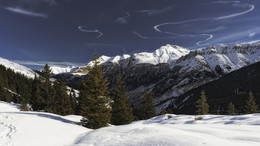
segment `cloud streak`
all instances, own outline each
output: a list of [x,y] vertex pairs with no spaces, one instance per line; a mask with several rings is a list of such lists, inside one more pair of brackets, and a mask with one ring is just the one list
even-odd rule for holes
[[38,66],[45,66],[43,65],[47,64],[51,66],[64,66],[62,67],[71,66],[79,66],[84,65],[84,63],[72,62],[59,62],[43,61],[38,61],[22,60],[12,60],[13,62],[23,65]]
[[90,47],[109,47],[118,48],[122,48],[122,45],[109,44],[103,43],[86,43],[85,46]]
[[212,20],[217,21],[225,19],[228,19],[246,14],[254,10],[255,8],[255,6],[251,4],[245,3],[246,4],[241,4],[240,1],[218,1],[213,3],[224,4],[232,4],[232,7],[241,8],[246,8],[248,9],[238,13],[234,13],[227,15],[217,17],[209,18],[199,18],[187,20],[181,21],[166,22],[164,23],[158,24],[153,27],[156,32],[172,35],[174,36],[170,37],[147,37],[140,34],[136,32],[133,33],[137,35],[137,36],[143,39],[150,39],[155,38],[153,39],[164,38],[172,38],[181,37],[185,37],[190,36],[188,37],[201,36],[207,36],[207,39],[197,42],[196,45],[201,45],[202,42],[205,42],[210,40],[214,37],[213,34],[199,34],[195,35],[191,34],[178,34],[173,32],[167,31],[165,31],[161,29],[163,26],[172,25],[176,25],[189,23],[201,21],[207,21]]
[[218,3],[225,4],[233,3],[232,7],[233,5],[233,7],[244,8],[250,8],[247,10],[239,13],[235,13],[228,15],[217,17],[214,19],[225,19],[235,17],[246,14],[254,10],[255,8],[255,6],[251,4],[246,4],[248,3],[244,4],[241,4],[240,1],[218,1]]
[[130,13],[129,12],[125,12],[126,14],[126,16],[118,18],[115,22],[121,24],[128,24],[128,22],[127,18],[131,17]]
[[[214,36],[211,34],[200,34],[200,36],[207,36],[208,38],[202,41],[197,42],[196,45],[200,46],[201,45],[202,45],[201,43],[206,42],[209,40],[211,40]],[[202,44],[204,45],[208,45],[206,44]]]
[[256,34],[256,32],[251,33],[249,34],[249,38],[251,38],[255,36]]
[[41,13],[37,13],[32,11],[17,7],[5,7],[5,9],[11,12],[19,14],[33,17],[47,18],[49,17],[45,14]]
[[81,32],[94,33],[98,33],[98,36],[95,38],[98,38],[104,35],[103,34],[101,31],[100,31],[96,29],[92,30],[93,29],[89,29],[85,26],[78,26],[78,28]]
[[132,33],[136,35],[140,38],[143,39],[169,39],[173,38],[186,37],[193,37],[204,36],[208,37],[206,39],[195,43],[197,44],[196,45],[205,45],[207,44],[202,44],[202,43],[207,41],[213,38],[214,36],[211,34],[184,34],[178,35],[180,34],[175,34],[175,36],[171,36],[159,37],[150,37],[144,36],[139,33],[135,31],[135,32]]
[[[155,37],[145,36],[135,31],[132,33],[136,35],[140,38],[143,39],[161,39],[174,38],[180,37],[180,35],[178,36],[167,36],[159,37]],[[183,34],[182,36],[184,36]]]
[[57,0],[18,0],[24,4],[31,5],[40,4],[44,3],[49,5],[52,6],[57,4]]
[[173,6],[169,6],[162,9],[156,10],[143,10],[135,11],[139,13],[144,13],[145,15],[150,16],[162,14],[167,12],[173,9],[175,6],[171,5]]

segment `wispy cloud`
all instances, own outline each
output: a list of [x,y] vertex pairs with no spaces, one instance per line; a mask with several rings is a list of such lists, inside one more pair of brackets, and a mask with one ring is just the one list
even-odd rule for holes
[[[202,42],[205,42],[210,40],[214,37],[213,34],[196,34],[198,35],[190,34],[179,34],[172,32],[163,30],[160,28],[169,25],[176,25],[189,23],[203,21],[219,21],[224,19],[228,19],[246,14],[254,10],[255,8],[255,6],[251,4],[246,3],[242,3],[239,1],[218,1],[212,3],[225,4],[233,4],[230,6],[238,8],[247,8],[247,10],[243,10],[245,11],[230,14],[217,17],[207,18],[197,18],[188,20],[180,21],[167,22],[155,25],[154,28],[155,31],[161,33],[172,35],[175,37],[194,36],[208,36],[207,39],[197,42],[196,45],[201,45]],[[134,33],[141,38],[146,39],[152,37],[145,37],[137,33]],[[221,30],[222,28],[220,27],[212,31],[216,31],[217,29]],[[157,38],[156,36],[155,39]],[[169,38],[168,36],[167,38]]]
[[208,37],[204,40],[198,42],[195,44],[199,46],[204,45],[209,45],[207,44],[202,44],[203,42],[207,42],[207,41],[212,39],[214,36],[215,35],[209,34],[200,34],[200,36],[204,36]]
[[14,7],[5,7],[6,10],[19,14],[28,16],[37,17],[44,18],[48,18],[48,16],[46,14],[34,12],[30,10],[22,9],[24,8]]
[[256,28],[252,28],[247,30],[237,32],[233,32],[227,33],[224,35],[220,37],[218,37],[212,40],[211,42],[212,44],[223,43],[231,42],[236,40],[240,40],[247,39],[249,36],[250,38],[250,33],[252,37],[253,34],[253,36],[256,35],[256,32],[260,32],[260,27],[254,27]]
[[218,27],[207,29],[200,31],[203,33],[210,33],[220,31],[226,29],[226,27],[222,26],[218,26]]
[[243,8],[247,8],[249,9],[238,13],[228,14],[230,15],[221,16],[214,19],[225,19],[235,17],[246,14],[254,10],[255,8],[255,6],[251,4],[246,3],[244,4],[240,3],[240,1],[217,1],[222,4],[226,4],[233,3],[232,6],[232,7]]
[[84,65],[84,63],[72,62],[59,62],[43,61],[38,61],[22,60],[12,60],[13,62],[23,65],[38,66],[45,66],[43,65],[47,64],[51,66],[59,66],[63,67],[70,66],[79,66]]
[[29,5],[33,4],[33,5],[37,4],[41,4],[44,3],[52,6],[57,4],[57,0],[19,0],[21,3],[25,4],[29,4]]
[[209,45],[207,44],[203,44],[201,43],[207,42],[207,41],[212,39],[215,36],[211,34],[176,34],[172,36],[166,36],[158,37],[154,37],[144,36],[137,32],[132,32],[140,38],[143,39],[169,39],[173,38],[188,37],[186,38],[190,37],[188,38],[193,37],[202,37],[200,36],[206,37],[205,39],[200,41],[196,42],[196,45],[200,46],[201,45]]
[[251,33],[249,34],[249,38],[251,38],[255,36],[256,34],[256,32]]
[[169,6],[162,9],[154,10],[143,10],[135,11],[139,13],[144,13],[146,15],[150,16],[162,14],[167,12],[174,8],[176,6]]
[[126,16],[118,18],[115,22],[121,24],[128,24],[128,22],[127,18],[131,17],[130,13],[128,12],[126,12]]
[[157,37],[149,36],[145,36],[141,34],[138,32],[134,31],[133,34],[137,35],[139,38],[144,39],[165,39],[170,38],[168,39],[172,38],[176,38],[181,36],[167,36]]
[[96,33],[100,34],[96,37],[98,38],[104,35],[103,34],[101,31],[100,31],[96,29],[90,29],[86,26],[78,26],[78,29],[82,32],[92,33]]
[[122,48],[122,45],[111,44],[101,43],[85,43],[85,46],[90,47],[105,47],[118,48]]

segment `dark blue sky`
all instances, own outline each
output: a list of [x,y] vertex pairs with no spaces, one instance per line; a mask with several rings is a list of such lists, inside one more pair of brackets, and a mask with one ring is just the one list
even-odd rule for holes
[[203,0],[0,0],[0,57],[12,60],[27,65],[60,62],[60,64],[84,64],[90,61],[96,49],[99,55],[106,55],[111,56],[120,55],[125,53],[130,54],[137,52],[149,51],[151,52],[163,45],[170,44],[174,44],[192,49],[223,43],[243,42],[260,39],[260,0],[223,1]]

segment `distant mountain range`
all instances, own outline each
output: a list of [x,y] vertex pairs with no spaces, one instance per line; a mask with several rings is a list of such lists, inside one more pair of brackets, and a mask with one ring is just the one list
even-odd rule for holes
[[[104,74],[113,85],[116,74],[120,71],[122,74],[129,92],[128,93],[130,99],[133,104],[137,106],[139,105],[144,91],[146,90],[154,92],[157,112],[159,112],[170,105],[170,107],[177,111],[187,112],[184,110],[176,110],[186,108],[185,104],[190,105],[193,98],[184,97],[185,93],[191,93],[192,90],[213,81],[220,79],[221,77],[239,69],[250,65],[260,61],[260,40],[252,42],[228,45],[223,45],[211,46],[195,50],[191,50],[178,46],[169,44],[158,49],[151,53],[147,52],[112,57],[104,56],[99,57],[98,59],[104,70]],[[55,66],[51,67],[54,77],[58,78],[62,77],[65,78],[68,83],[73,84],[79,84],[81,80],[86,79],[89,68],[93,65],[93,62],[89,62],[85,66],[75,67],[68,67],[64,68]],[[27,73],[23,71],[23,67],[13,68],[18,72],[20,72],[32,77],[34,76],[34,72],[30,69],[26,69]],[[231,85],[232,81],[225,84]]]
[[[127,87],[129,91],[128,94],[133,104],[137,106],[140,102],[142,95],[146,89],[155,93],[155,101],[157,106],[157,110],[159,113],[162,109],[167,108],[169,104],[173,103],[178,97],[191,90],[207,83],[218,79],[224,75],[254,63],[260,61],[260,40],[252,42],[228,45],[223,45],[211,46],[195,50],[191,50],[175,45],[169,45],[163,46],[151,53],[146,52],[140,53],[136,53],[132,55],[126,55],[113,57],[101,56],[98,60],[103,67],[105,72],[105,75],[113,85],[115,75],[120,70],[126,83]],[[65,77],[68,82],[76,84],[81,82],[79,81],[87,77],[83,76],[86,75],[93,62],[91,62],[86,65],[71,69],[71,71],[59,74],[55,77]],[[183,99],[184,104],[186,99]]]

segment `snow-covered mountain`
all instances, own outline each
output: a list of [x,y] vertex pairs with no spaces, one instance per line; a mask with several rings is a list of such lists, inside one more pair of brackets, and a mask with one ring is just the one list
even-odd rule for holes
[[260,125],[260,114],[239,115],[235,116],[217,115],[204,115],[202,120],[195,121],[193,115],[176,115],[170,114],[158,116],[147,120],[137,121],[127,125],[115,126],[111,125],[106,127],[95,130],[89,129],[76,124],[81,120],[80,116],[71,115],[67,116],[62,116],[44,112],[19,111],[18,105],[14,105],[0,101],[0,146],[7,146],[69,146],[98,146],[111,145],[115,146],[130,145],[137,145],[148,146],[162,145],[169,146],[173,145],[184,146],[217,146],[221,145],[236,146],[260,146]]
[[[125,54],[121,56],[109,57],[104,55],[98,58],[101,65],[114,64],[119,64],[124,67],[130,64],[133,66],[139,64],[149,64],[156,65],[162,63],[166,63],[171,65],[172,67],[187,63],[190,64],[186,68],[192,68],[196,66],[196,62],[205,63],[209,65],[212,70],[214,70],[216,66],[220,65],[224,72],[229,72],[235,70],[252,63],[259,61],[259,51],[260,41],[256,41],[252,42],[238,44],[226,45],[222,44],[215,46],[210,46],[206,48],[203,48],[195,50],[190,50],[176,45],[172,45],[168,44],[158,49],[153,52],[148,52],[136,53],[132,55]],[[94,62],[90,61],[86,66],[79,67],[79,70],[74,71],[79,73],[84,67],[92,66]],[[81,73],[84,75],[84,72]],[[72,70],[66,71],[68,72]]]
[[24,75],[30,78],[34,78],[36,73],[31,69],[30,69],[26,67],[10,61],[6,59],[0,57],[0,64],[6,67],[7,68],[9,68],[13,70],[14,72],[23,74]]
[[[146,52],[136,53],[132,55],[125,54],[121,56],[109,57],[104,55],[98,58],[98,60],[102,66],[103,65],[110,63],[123,65],[121,64],[123,64],[127,65],[129,61],[135,61],[131,64],[133,65],[140,64],[151,64],[155,65],[161,63],[171,63],[175,61],[181,57],[186,55],[189,54],[190,50],[180,47],[181,46],[167,44],[166,46],[162,46],[162,47],[158,49],[153,52]],[[86,65],[88,66],[92,66],[93,64],[92,60],[91,62]]]
[[59,74],[66,73],[70,73],[76,70],[78,68],[74,66],[52,66],[51,64],[50,69],[52,74]]
[[[131,55],[125,54],[121,56],[119,56],[111,57],[102,55],[102,56],[98,58],[99,64],[102,65],[113,65],[117,64],[123,67],[129,67],[129,65],[134,66],[140,64],[151,64],[155,65],[161,63],[170,63],[174,62],[181,57],[186,55],[191,51],[187,49],[180,47],[181,46],[167,44],[166,46],[163,46],[153,52],[148,52],[136,53]],[[88,74],[88,68],[92,66],[93,66],[93,60],[84,66],[78,67],[73,73],[73,75],[79,76]]]
[[[228,45],[223,45],[211,46],[195,50],[190,50],[174,45],[166,45],[150,53],[146,52],[133,54],[134,55],[127,55],[112,57],[102,56],[98,59],[103,67],[105,72],[105,75],[113,85],[113,79],[118,71],[120,69],[129,91],[128,94],[132,102],[136,105],[140,104],[141,96],[145,90],[153,91],[155,94],[155,100],[157,107],[157,111],[159,112],[168,106],[170,102],[168,99],[173,99],[181,95],[192,89],[200,86],[211,81],[215,80],[224,75],[240,68],[251,64],[260,61],[260,41]],[[74,75],[87,75],[89,68],[93,65],[92,61],[85,66],[81,66],[72,73]]]

